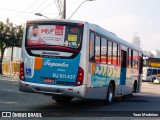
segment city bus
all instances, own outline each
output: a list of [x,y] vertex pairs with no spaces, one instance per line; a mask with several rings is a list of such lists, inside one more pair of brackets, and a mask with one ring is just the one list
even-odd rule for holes
[[26,26],[24,32],[22,44],[22,59],[20,67],[19,84],[19,90],[23,92],[39,93],[47,95],[51,95],[53,99],[57,102],[70,102],[73,98],[77,98],[99,100],[105,101],[104,103],[110,104],[113,102],[114,98],[121,97],[124,95],[131,95],[134,93],[140,92],[142,78],[142,60],[143,54],[141,49],[118,37],[113,33],[104,29],[97,25],[82,21],[66,20],[52,20],[48,19],[46,20],[30,20],[26,22]]
[[142,81],[147,81],[154,82],[156,80],[160,81],[160,68],[154,67],[143,67],[143,72]]

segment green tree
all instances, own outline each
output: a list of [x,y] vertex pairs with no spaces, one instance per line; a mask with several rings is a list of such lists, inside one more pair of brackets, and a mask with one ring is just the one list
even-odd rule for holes
[[16,47],[20,47],[21,45],[23,33],[23,27],[22,25],[16,26],[18,25],[13,25],[13,23],[10,23],[8,19],[6,23],[2,22],[0,22],[0,43],[1,51],[0,66],[0,74],[2,74],[2,63],[4,55],[4,52],[6,48],[13,47],[11,48]]

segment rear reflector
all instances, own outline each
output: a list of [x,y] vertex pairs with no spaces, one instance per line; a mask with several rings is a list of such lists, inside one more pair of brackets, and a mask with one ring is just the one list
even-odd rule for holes
[[74,89],[71,88],[69,88],[67,89],[72,91]]

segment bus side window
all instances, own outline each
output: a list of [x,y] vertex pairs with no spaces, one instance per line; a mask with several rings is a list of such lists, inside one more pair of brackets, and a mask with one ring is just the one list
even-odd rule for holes
[[133,50],[129,49],[128,58],[128,63],[130,68],[134,67],[133,66]]
[[137,51],[133,51],[133,68],[138,69],[138,52]]
[[102,63],[106,63],[107,61],[107,40],[105,38],[101,38],[101,61]]
[[147,76],[150,76],[152,71],[151,69],[148,69],[147,74]]
[[155,75],[157,75],[157,69],[153,69],[153,70],[152,74]]
[[90,61],[93,62],[95,61],[95,51],[94,38],[94,33],[90,32],[89,45],[89,53]]
[[98,64],[99,63],[101,62],[100,55],[101,51],[100,46],[100,37],[98,36],[96,36],[95,43],[95,60]]
[[120,48],[118,43],[117,48],[117,54],[118,66],[120,66]]
[[113,63],[114,65],[118,65],[118,60],[117,57],[118,59],[117,54],[118,53],[117,44],[116,43],[113,43]]
[[110,41],[108,41],[108,64],[112,64],[112,49],[113,51],[112,46],[112,42]]

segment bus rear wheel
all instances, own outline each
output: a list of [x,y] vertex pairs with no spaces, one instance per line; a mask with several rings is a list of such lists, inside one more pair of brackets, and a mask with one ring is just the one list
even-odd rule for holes
[[114,96],[114,86],[111,82],[108,87],[106,99],[105,104],[111,104],[113,102]]
[[132,93],[136,93],[137,91],[137,82],[135,81],[133,85],[133,88]]

